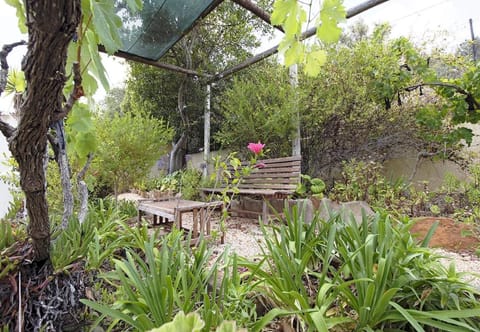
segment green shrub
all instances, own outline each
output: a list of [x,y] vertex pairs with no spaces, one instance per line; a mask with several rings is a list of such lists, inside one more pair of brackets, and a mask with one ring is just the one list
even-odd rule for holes
[[[83,303],[113,320],[109,327],[112,328],[120,322],[128,325],[137,330],[146,331],[163,325],[173,320],[175,315],[179,311],[189,312],[197,311],[205,322],[205,330],[209,330],[213,327],[220,325],[224,318],[241,320],[240,315],[248,313],[246,318],[249,322],[254,311],[252,303],[244,300],[243,289],[238,285],[241,281],[239,276],[225,268],[223,269],[224,275],[219,285],[217,279],[221,260],[226,266],[230,266],[228,256],[224,254],[211,263],[212,256],[203,240],[197,248],[192,248],[183,242],[183,236],[181,232],[174,230],[158,242],[153,235],[143,246],[141,251],[130,249],[126,249],[126,259],[114,259],[115,270],[103,276],[116,290],[116,299],[114,303],[101,304],[82,299]],[[233,301],[224,306],[224,301]]]
[[285,209],[286,224],[273,225],[270,231],[264,224],[262,228],[265,236],[265,247],[264,258],[261,262],[244,264],[255,277],[257,285],[255,289],[275,307],[254,325],[254,330],[259,330],[275,317],[286,315],[294,316],[302,330],[327,330],[335,327],[341,330],[413,330],[438,329],[452,331],[474,331],[480,329],[480,315],[479,291],[467,285],[453,267],[444,268],[437,257],[426,247],[433,231],[418,245],[408,231],[414,224],[407,218],[398,220],[386,214],[378,214],[368,219],[365,214],[359,224],[354,218],[342,219],[341,214],[333,214],[328,222],[323,222],[316,216],[309,225],[305,223],[302,214],[294,210]]
[[201,185],[202,178],[202,174],[199,170],[192,168],[188,168],[181,172],[181,190],[182,198],[189,200],[195,200],[199,199],[200,194],[199,189]]
[[116,114],[112,117],[108,116],[98,116],[95,121],[97,138],[99,143],[92,166],[92,172],[97,178],[97,186],[107,186],[111,192],[117,194],[128,189],[135,183],[148,176],[150,169],[166,149],[167,145],[171,140],[173,132],[163,121],[151,117],[143,112],[130,112],[123,115]]

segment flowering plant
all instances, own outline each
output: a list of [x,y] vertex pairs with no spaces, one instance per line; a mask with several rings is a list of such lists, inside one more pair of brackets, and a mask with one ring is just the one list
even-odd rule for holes
[[263,149],[265,146],[265,144],[262,144],[259,140],[258,143],[249,143],[247,147],[247,148],[257,156],[263,153]]
[[230,153],[223,162],[220,158],[215,158],[215,164],[216,174],[214,175],[215,187],[219,184],[222,189],[220,194],[220,198],[224,203],[224,207],[220,223],[222,232],[225,230],[225,223],[229,213],[227,211],[232,202],[233,196],[239,192],[239,185],[244,177],[249,175],[254,168],[264,168],[265,164],[261,162],[257,163],[257,158],[263,156],[265,144],[263,145],[259,140],[258,143],[249,143],[247,149],[251,151],[253,155],[249,162],[243,162],[237,157],[237,153],[235,152]]

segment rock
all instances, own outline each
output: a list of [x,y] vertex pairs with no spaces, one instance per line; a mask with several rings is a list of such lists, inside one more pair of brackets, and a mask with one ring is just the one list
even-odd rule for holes
[[335,213],[340,213],[341,217],[344,219],[353,217],[358,223],[362,223],[362,213],[365,213],[365,215],[370,216],[375,214],[369,205],[364,201],[358,201],[342,202],[340,203],[334,202],[327,198],[323,198],[320,202],[318,209],[320,218],[324,220],[328,220]]

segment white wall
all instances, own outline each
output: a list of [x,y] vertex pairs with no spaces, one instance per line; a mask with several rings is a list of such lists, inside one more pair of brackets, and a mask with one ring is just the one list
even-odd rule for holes
[[[8,210],[9,204],[12,198],[10,194],[8,186],[4,182],[0,180],[0,218],[4,216]],[[8,171],[8,167],[5,164],[5,162],[10,156],[7,143],[3,135],[0,134],[0,174],[4,174]]]

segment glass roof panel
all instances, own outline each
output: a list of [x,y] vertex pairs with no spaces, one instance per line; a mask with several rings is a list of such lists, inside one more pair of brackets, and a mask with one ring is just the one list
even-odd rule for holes
[[117,13],[122,19],[123,23],[123,27],[121,31],[121,36],[124,46],[121,50],[122,51],[156,61],[164,55],[191,27],[202,14],[208,12],[214,0],[148,0],[143,2],[143,10],[132,15],[126,8],[125,1],[120,1],[116,2]]

